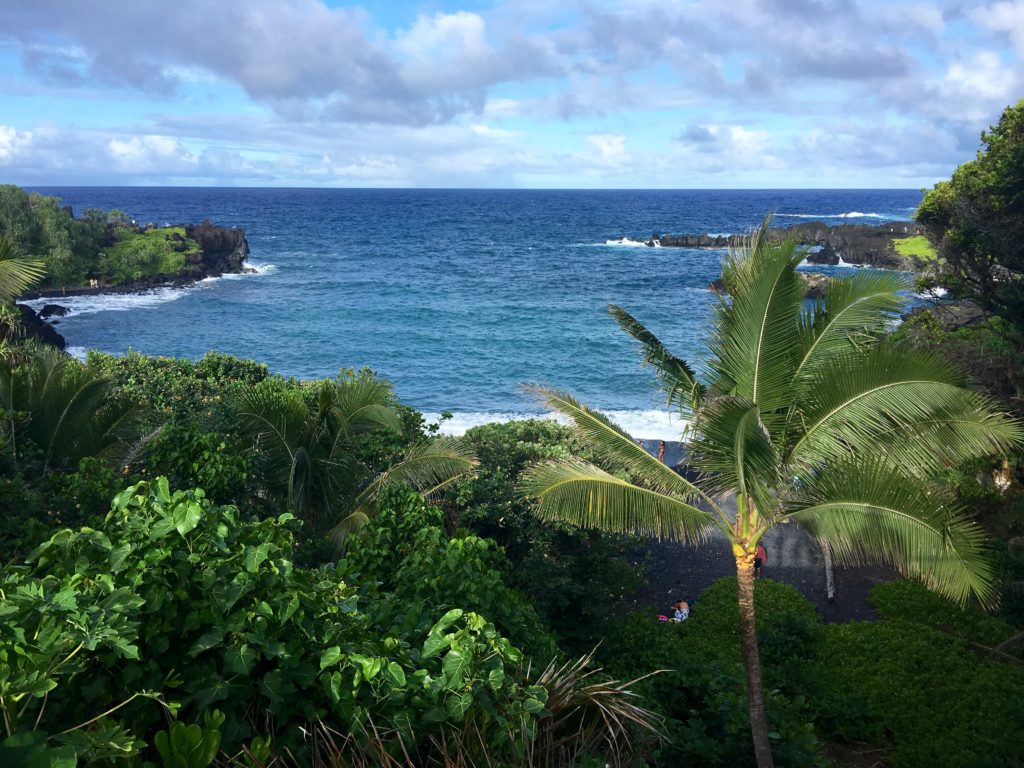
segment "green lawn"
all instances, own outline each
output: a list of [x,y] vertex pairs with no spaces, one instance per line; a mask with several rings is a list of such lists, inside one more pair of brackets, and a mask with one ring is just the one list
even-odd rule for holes
[[939,259],[934,248],[925,236],[919,235],[904,238],[894,239],[893,246],[898,254],[919,259],[923,261],[937,261],[941,264],[945,259]]

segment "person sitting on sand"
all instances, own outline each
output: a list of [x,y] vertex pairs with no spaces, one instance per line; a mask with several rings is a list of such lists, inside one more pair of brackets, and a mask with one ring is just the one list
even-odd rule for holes
[[688,619],[690,611],[688,602],[685,600],[678,600],[673,606],[673,615],[671,621],[676,622],[677,623]]

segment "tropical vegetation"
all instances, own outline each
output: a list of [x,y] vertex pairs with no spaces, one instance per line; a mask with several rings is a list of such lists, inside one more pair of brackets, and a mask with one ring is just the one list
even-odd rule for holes
[[[829,283],[825,299],[806,302],[795,275],[800,252],[762,227],[748,249],[728,257],[704,366],[678,359],[635,317],[614,306],[611,315],[635,338],[694,443],[684,475],[665,467],[607,419],[563,393],[541,388],[539,395],[571,416],[571,427],[544,420],[483,425],[454,440],[397,399],[389,384],[365,369],[317,382],[281,377],[261,363],[212,352],[198,361],[90,352],[83,363],[23,337],[12,297],[38,284],[124,279],[175,266],[191,248],[181,232],[138,229],[120,212],[89,211],[77,219],[56,200],[6,185],[0,196],[0,765],[20,767],[521,766],[849,766],[1004,768],[1024,764],[1024,457],[1020,448],[1024,392],[1017,319],[998,307],[946,302],[904,313],[910,286],[901,276],[865,271]],[[956,215],[895,247],[928,262],[954,298],[971,298],[971,283],[955,277],[965,263],[989,264],[998,302],[1011,295],[1014,265],[978,231],[1019,223],[1018,104],[986,136],[983,152],[921,207]],[[751,579],[751,560],[772,525],[805,526],[840,563],[881,560],[902,569],[871,590],[874,620],[832,624],[797,590],[771,578]],[[726,547],[725,577],[691,593],[689,620],[658,622],[662,559],[676,547],[651,543],[650,537]],[[687,578],[687,549],[678,547],[680,576]]]
[[997,124],[981,135],[981,146],[975,159],[959,166],[949,180],[939,182],[926,193],[915,215],[945,264],[941,281],[958,296],[973,300],[986,310],[1002,319],[1018,345],[1023,343],[1021,335],[1024,331],[1024,262],[1020,242],[1024,227],[1024,103],[1024,99],[1004,110]]
[[691,423],[693,463],[701,478],[693,483],[655,459],[612,422],[563,393],[539,389],[547,404],[570,417],[595,451],[630,474],[626,479],[575,457],[545,462],[530,470],[523,490],[538,499],[540,515],[585,526],[695,543],[715,531],[730,541],[737,573],[740,636],[754,749],[760,768],[773,765],[755,624],[754,561],[761,537],[777,523],[797,522],[830,547],[839,562],[884,561],[958,603],[993,604],[997,598],[992,568],[984,553],[984,533],[938,479],[946,468],[1008,450],[1024,442],[1024,429],[984,395],[966,388],[964,378],[935,354],[895,346],[883,332],[906,303],[899,293],[909,288],[901,276],[861,273],[852,278],[831,280],[825,297],[805,309],[803,285],[796,268],[804,256],[793,241],[772,238],[766,221],[744,248],[730,254],[722,269],[727,295],[716,309],[704,376],[670,353],[651,332],[620,307],[609,308],[624,330],[642,343],[645,361],[655,367],[671,407]]
[[[0,186],[0,241],[4,241],[17,252],[31,255],[34,264],[45,265],[44,288],[83,285],[91,278],[109,284],[128,282],[152,275],[177,274],[186,264],[188,257],[199,253],[199,245],[186,234],[184,227],[146,228],[130,221],[123,211],[88,209],[77,219],[70,209],[62,206],[60,199],[25,190],[10,184]],[[6,270],[0,266],[0,297],[6,289]],[[16,295],[24,291],[27,285],[20,285],[9,294]],[[10,257],[0,251],[0,264]]]

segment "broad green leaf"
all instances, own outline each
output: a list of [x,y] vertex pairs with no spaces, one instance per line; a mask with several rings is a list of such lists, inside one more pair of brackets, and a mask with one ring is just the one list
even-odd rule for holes
[[453,720],[460,721],[464,718],[466,712],[471,707],[473,700],[472,693],[466,692],[459,695],[453,695],[448,697],[446,701],[446,710],[448,714]]
[[463,616],[463,610],[459,608],[454,608],[445,613],[429,631],[428,635],[434,635],[445,630],[457,620]]
[[332,646],[322,652],[320,658],[320,669],[322,670],[328,667],[333,666],[344,656],[339,646]]
[[442,664],[442,669],[446,678],[447,686],[454,689],[458,688],[462,685],[464,677],[469,665],[469,660],[457,649],[453,648],[446,654]]
[[172,519],[175,527],[179,534],[183,536],[196,528],[202,517],[202,508],[198,503],[190,501],[177,504],[172,511]]
[[451,642],[451,636],[438,634],[432,634],[427,637],[424,643],[422,655],[423,659],[428,659],[436,655],[449,646]]
[[406,684],[406,678],[404,670],[397,662],[391,661],[388,665],[386,671],[386,677],[391,684],[397,688],[403,688]]

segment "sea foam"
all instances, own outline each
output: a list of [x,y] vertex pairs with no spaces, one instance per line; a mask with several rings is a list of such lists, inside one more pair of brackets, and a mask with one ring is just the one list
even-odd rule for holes
[[134,293],[100,293],[71,296],[53,296],[23,301],[19,301],[37,311],[47,304],[56,304],[69,310],[65,317],[111,311],[124,311],[154,307],[181,298],[189,292],[198,288],[205,288],[218,281],[226,279],[237,279],[272,274],[278,270],[275,264],[248,264],[255,271],[246,273],[228,273],[218,276],[207,277],[190,286],[182,287],[167,286]]
[[776,213],[774,217],[819,219],[842,218],[846,219],[857,218],[876,218],[880,219],[891,218],[879,213],[867,213],[856,211],[834,214],[817,214],[795,213]]
[[[688,424],[664,410],[649,409],[647,410],[605,410],[601,412],[636,439],[678,441]],[[451,418],[440,423],[440,432],[447,435],[462,436],[468,429],[488,423],[502,423],[532,419],[550,419],[566,425],[570,423],[566,416],[555,412],[453,412]],[[427,423],[436,423],[441,419],[440,413],[423,413]]]
[[[606,246],[631,247],[649,247],[646,241],[638,240],[634,240],[628,237],[624,237],[617,239],[609,239],[602,244]],[[654,247],[662,247],[659,241],[654,241]]]

